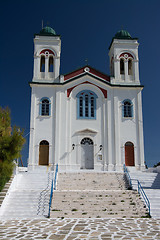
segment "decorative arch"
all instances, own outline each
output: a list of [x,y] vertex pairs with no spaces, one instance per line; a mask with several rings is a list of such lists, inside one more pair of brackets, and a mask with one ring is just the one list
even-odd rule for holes
[[129,58],[135,59],[135,55],[133,53],[127,52],[122,52],[119,56],[119,58],[123,58],[127,60]]
[[90,145],[93,145],[93,143],[92,139],[86,137],[81,140],[81,145],[83,145],[87,143]]
[[76,85],[75,86],[68,89],[67,90],[67,97],[70,97],[70,95],[73,89],[80,85],[85,84],[90,84],[95,86],[100,89],[106,99],[107,97],[107,90],[104,89],[100,87],[95,84],[91,83],[87,81],[84,82]]
[[134,153],[134,144],[131,142],[129,141],[125,143],[125,165],[128,166],[135,166]]
[[41,55],[42,54],[47,55],[51,55],[56,56],[56,52],[50,49],[45,49],[41,50],[42,51],[38,54]]
[[[127,73],[125,74],[132,75],[133,75],[133,60],[137,58],[136,57],[135,55],[130,53],[131,52],[123,52],[119,55],[120,63],[120,73],[121,75]],[[126,73],[127,69],[125,66],[126,65],[125,62],[127,62],[128,66],[128,73],[127,71]]]
[[39,165],[49,165],[49,142],[46,140],[42,140],[39,145]]

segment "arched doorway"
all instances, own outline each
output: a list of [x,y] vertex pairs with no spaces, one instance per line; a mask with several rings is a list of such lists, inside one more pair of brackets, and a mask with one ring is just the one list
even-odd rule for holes
[[125,165],[128,166],[135,166],[134,157],[134,144],[131,142],[126,142],[125,145]]
[[82,151],[80,152],[82,152],[81,157],[81,169],[94,169],[94,154],[93,141],[89,138],[83,138],[81,142],[81,147]]
[[39,165],[49,165],[49,145],[48,141],[44,140],[40,142],[39,147]]

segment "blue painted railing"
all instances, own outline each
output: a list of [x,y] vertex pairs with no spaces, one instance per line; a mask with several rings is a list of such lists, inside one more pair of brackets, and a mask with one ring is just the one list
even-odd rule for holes
[[49,203],[49,207],[48,218],[50,217],[50,210],[52,201],[53,193],[53,180],[52,178],[51,190]]
[[[50,216],[50,212],[52,200],[53,194],[53,180],[52,178],[51,190],[49,204],[48,219]],[[58,171],[58,165],[57,163],[56,168],[54,182],[54,190],[56,190],[57,175]]]
[[[134,179],[137,180],[138,190],[138,192],[142,197],[143,198],[146,205],[148,209],[149,213],[150,216],[150,204],[149,200],[144,191],[143,188],[140,183],[139,181],[140,180]],[[132,181],[130,177],[130,175],[126,166],[125,165],[124,163],[124,174],[125,172],[128,179],[130,187],[132,188]]]
[[40,194],[38,202],[37,215],[41,215],[45,216],[44,214],[45,212],[47,197],[50,190],[50,184],[51,174],[52,173],[48,172],[48,179],[46,188],[41,191]]
[[126,175],[129,185],[129,186],[132,190],[132,182],[127,168],[125,164],[124,165],[124,172]]
[[138,187],[138,192],[143,198],[148,209],[149,213],[150,216],[150,204],[149,200],[144,191],[143,188],[140,183],[138,179],[137,181]]
[[58,163],[56,166],[55,176],[54,183],[54,190],[56,190],[56,185],[57,179],[58,167]]

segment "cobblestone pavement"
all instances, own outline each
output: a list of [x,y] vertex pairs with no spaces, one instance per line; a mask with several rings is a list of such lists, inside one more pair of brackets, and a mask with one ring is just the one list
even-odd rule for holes
[[101,240],[114,239],[133,239],[137,240],[148,239],[160,239],[160,219],[144,219],[140,218],[136,219],[132,218],[128,219],[123,218],[117,219],[111,218],[113,219],[70,219],[65,218],[65,219],[52,218],[50,219],[37,219],[29,220],[25,219],[21,220],[12,220],[0,221],[0,239],[12,240],[17,239],[26,239],[24,240],[39,239],[70,240],[75,239],[79,240],[86,239],[90,239],[94,240],[97,239]]

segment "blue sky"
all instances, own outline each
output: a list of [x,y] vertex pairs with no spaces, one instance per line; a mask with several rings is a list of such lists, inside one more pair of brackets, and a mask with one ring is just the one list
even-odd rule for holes
[[[143,109],[144,127],[145,159],[149,167],[160,161],[160,142],[159,138],[160,132],[160,100],[159,96],[160,82],[160,58],[159,60],[160,48],[159,42],[160,36],[160,1],[156,0],[149,1],[149,0],[134,1],[126,0],[63,0],[48,0],[16,1],[6,0],[0,2],[0,8],[1,12],[0,17],[1,26],[0,49],[1,54],[0,61],[0,104],[2,107],[7,106],[11,109],[12,125],[17,125],[24,129],[25,135],[29,133],[30,107],[30,89],[28,82],[32,80],[33,64],[33,38],[35,33],[40,33],[43,19],[44,26],[48,24],[55,29],[56,33],[61,35],[62,44],[61,61],[61,74],[69,72],[84,65],[87,57],[89,65],[109,75],[109,65],[108,48],[112,39],[116,32],[122,28],[128,31],[132,37],[139,37],[140,81],[145,86],[143,92]],[[28,157],[28,135],[26,144],[22,152],[22,159],[25,164]]]

